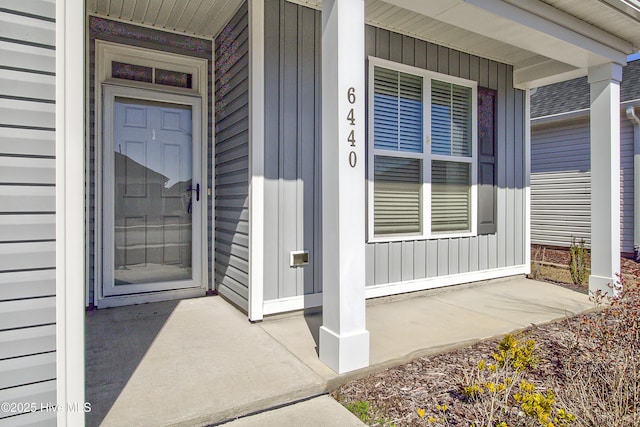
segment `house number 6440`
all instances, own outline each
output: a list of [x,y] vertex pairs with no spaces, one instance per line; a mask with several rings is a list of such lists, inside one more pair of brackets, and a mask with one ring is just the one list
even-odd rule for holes
[[[354,105],[356,101],[355,88],[351,86],[347,91],[347,99],[349,104]],[[349,132],[347,137],[347,141],[351,147],[356,148],[355,129],[351,128]],[[350,126],[355,127],[356,122],[354,108],[350,108],[346,118]],[[357,161],[357,157],[356,152],[352,150],[349,153],[349,165],[353,168],[355,168]]]

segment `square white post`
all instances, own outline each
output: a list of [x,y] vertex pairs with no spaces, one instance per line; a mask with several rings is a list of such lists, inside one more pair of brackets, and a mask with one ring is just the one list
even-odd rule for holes
[[620,85],[622,78],[622,67],[614,62],[589,68],[588,79],[590,86],[591,117],[590,126],[591,160],[591,274],[589,278],[589,292],[603,291],[612,296],[613,290],[608,286],[614,284],[617,279],[615,274],[620,273]]
[[84,105],[85,100],[84,85],[84,49],[85,13],[84,2],[73,0],[58,0],[56,4],[56,217],[56,387],[57,426],[84,426],[85,382],[84,325],[85,313],[85,276],[84,267],[85,231],[84,180],[85,176],[84,129]]
[[365,327],[365,136],[365,89],[364,0],[324,0],[322,4],[322,205],[323,325],[320,329],[319,355],[321,360],[339,374],[369,366],[369,334]]

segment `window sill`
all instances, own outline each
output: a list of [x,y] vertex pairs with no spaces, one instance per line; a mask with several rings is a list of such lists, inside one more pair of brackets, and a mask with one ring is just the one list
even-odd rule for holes
[[387,236],[383,236],[371,237],[367,239],[366,243],[383,243],[392,242],[434,240],[456,238],[472,237],[476,237],[478,233],[470,232],[462,232],[460,233],[448,233],[425,235],[407,235]]

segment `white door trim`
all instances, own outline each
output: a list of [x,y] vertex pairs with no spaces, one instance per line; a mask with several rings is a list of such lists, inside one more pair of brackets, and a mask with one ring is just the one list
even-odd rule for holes
[[[96,59],[94,92],[95,96],[95,132],[94,136],[95,144],[95,202],[94,215],[95,221],[94,260],[94,296],[93,301],[99,308],[168,300],[201,295],[205,294],[208,284],[209,273],[208,268],[208,244],[207,209],[209,196],[207,176],[208,168],[208,81],[207,77],[208,63],[207,59],[193,57],[103,41],[95,40]],[[105,297],[102,292],[102,250],[103,244],[100,232],[103,228],[102,203],[103,197],[102,193],[103,107],[103,85],[106,81],[111,86],[145,89],[151,89],[159,93],[191,96],[200,98],[200,118],[201,152],[194,162],[200,159],[201,177],[200,207],[203,224],[201,238],[201,252],[202,256],[201,281],[202,287],[194,288],[190,290],[173,290],[114,297]],[[192,89],[185,89],[126,80],[111,79],[111,61],[116,61],[145,66],[158,67],[178,71],[192,73]],[[92,178],[87,167],[87,182]],[[87,254],[91,253],[87,245]]]

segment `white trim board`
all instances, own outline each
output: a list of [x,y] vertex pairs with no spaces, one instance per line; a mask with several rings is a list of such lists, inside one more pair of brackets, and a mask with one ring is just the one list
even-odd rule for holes
[[531,121],[529,120],[531,108],[530,95],[531,90],[527,89],[524,94],[525,98],[524,121],[524,150],[523,154],[524,158],[524,212],[525,216],[524,223],[525,230],[524,246],[523,250],[525,255],[525,274],[530,274],[531,266]]
[[248,6],[249,22],[249,133],[249,251],[248,318],[252,321],[258,321],[263,318],[264,288],[264,184],[264,149],[265,139],[264,130],[265,112],[264,31],[264,0],[249,0]]
[[[528,274],[530,266],[525,265],[499,268],[444,276],[440,276],[386,284],[369,286],[365,287],[365,295],[368,299],[426,290],[487,280],[519,275]],[[322,306],[322,293],[305,295],[264,301],[263,314],[269,315]]]
[[437,288],[492,279],[511,276],[526,274],[527,270],[527,265],[517,265],[519,266],[506,267],[444,276],[440,276],[409,281],[371,286],[366,286],[366,298],[373,298]]
[[[541,125],[567,121],[577,119],[582,119],[590,116],[590,108],[577,110],[532,118],[530,120],[532,126],[537,127]],[[625,109],[629,106],[636,106],[640,105],[640,99],[636,99],[632,100],[626,101],[620,103],[620,108],[623,115]]]
[[263,308],[263,314],[268,315],[282,313],[290,311],[300,310],[322,306],[323,299],[322,298],[323,293],[317,293],[305,295],[264,301]]
[[85,21],[84,7],[80,2],[68,0],[58,0],[56,4],[56,137],[56,190],[56,394],[56,406],[64,409],[57,412],[57,426],[84,425],[84,411],[69,411],[71,405],[83,406],[85,401],[84,340],[85,262],[85,223],[84,219],[85,207],[84,117],[85,111],[84,25]]

